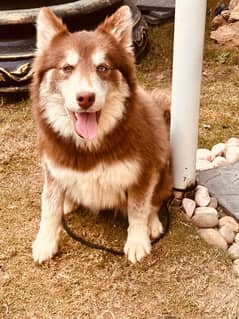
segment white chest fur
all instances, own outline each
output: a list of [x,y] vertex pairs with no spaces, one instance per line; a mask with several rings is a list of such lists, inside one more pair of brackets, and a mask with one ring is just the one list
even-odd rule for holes
[[126,195],[125,193],[129,186],[133,184],[137,181],[139,174],[139,164],[134,161],[124,161],[113,164],[100,163],[88,172],[81,172],[71,169],[57,166],[45,156],[44,162],[51,174],[61,185],[65,189],[67,194],[77,203],[96,210],[107,208],[121,207],[124,203],[126,199]]

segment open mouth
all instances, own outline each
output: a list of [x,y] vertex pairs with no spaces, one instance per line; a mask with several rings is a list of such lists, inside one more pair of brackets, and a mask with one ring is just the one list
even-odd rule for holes
[[77,135],[85,139],[89,139],[90,140],[96,138],[98,129],[98,121],[100,113],[101,112],[71,112],[73,120],[75,131]]

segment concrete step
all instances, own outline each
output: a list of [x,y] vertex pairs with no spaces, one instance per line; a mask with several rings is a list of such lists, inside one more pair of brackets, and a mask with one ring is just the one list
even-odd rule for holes
[[237,162],[224,167],[220,167],[208,170],[200,171],[199,174],[199,184],[208,187],[209,191],[212,196],[216,197],[219,203],[225,210],[229,214],[235,217],[239,222],[239,162]]

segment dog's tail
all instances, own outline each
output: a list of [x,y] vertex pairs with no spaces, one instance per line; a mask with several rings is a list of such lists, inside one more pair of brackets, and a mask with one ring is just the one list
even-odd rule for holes
[[170,113],[171,99],[171,95],[170,90],[164,89],[154,89],[152,92],[152,96],[156,103],[160,108],[162,110],[165,121],[169,128],[170,124]]

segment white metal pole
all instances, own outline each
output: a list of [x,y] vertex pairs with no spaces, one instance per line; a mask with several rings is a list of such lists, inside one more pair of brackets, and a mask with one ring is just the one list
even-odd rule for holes
[[199,117],[200,95],[203,49],[205,28],[206,6],[207,0],[176,0],[175,20],[174,41],[173,71],[172,88],[171,132],[172,164],[174,183],[175,190],[185,190],[195,184],[196,158],[196,154],[198,135],[198,123]]

